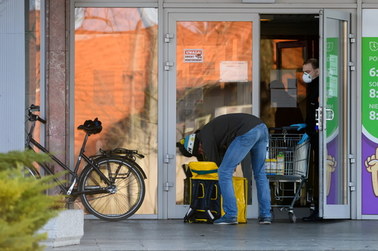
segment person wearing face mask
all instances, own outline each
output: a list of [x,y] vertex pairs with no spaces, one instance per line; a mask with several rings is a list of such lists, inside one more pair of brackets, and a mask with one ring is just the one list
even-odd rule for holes
[[316,221],[320,220],[318,213],[319,203],[318,194],[319,160],[318,161],[319,151],[319,142],[318,131],[316,123],[316,110],[319,106],[319,67],[318,60],[314,58],[310,58],[304,62],[302,68],[303,72],[302,79],[305,84],[306,82],[307,90],[306,115],[305,124],[297,124],[291,125],[298,127],[298,131],[304,129],[305,132],[302,138],[298,143],[299,145],[307,140],[310,140],[312,151],[312,159],[313,167],[310,166],[309,175],[309,179],[313,185],[313,196],[315,207],[310,216],[302,218],[305,221]]

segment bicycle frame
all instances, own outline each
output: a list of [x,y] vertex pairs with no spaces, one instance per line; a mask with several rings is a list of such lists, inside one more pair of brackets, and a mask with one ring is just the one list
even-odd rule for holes
[[[64,194],[69,195],[78,195],[86,191],[80,192],[74,190],[75,185],[79,177],[78,175],[78,171],[82,158],[87,163],[93,167],[101,178],[109,187],[112,183],[99,169],[92,159],[84,154],[86,144],[89,136],[86,132],[79,154],[78,158],[76,162],[75,167],[73,171],[65,164],[47,149],[43,146],[37,141],[33,137],[33,133],[35,126],[36,120],[30,120],[32,124],[29,131],[27,135],[26,144],[29,149],[34,150],[33,146],[34,146],[41,151],[49,155],[53,161],[65,170],[68,171],[72,178],[70,183],[71,183],[68,189],[58,178],[54,178],[54,180]],[[46,172],[50,175],[54,175],[54,171],[47,165],[42,163],[38,163],[43,169]],[[93,193],[93,191],[90,192]]]
[[[68,206],[72,203],[79,197],[86,210],[98,218],[111,221],[125,219],[134,214],[140,207],[143,202],[145,195],[145,182],[146,176],[143,170],[135,161],[136,158],[144,158],[144,155],[135,150],[131,150],[123,148],[118,148],[107,150],[99,149],[99,154],[88,156],[84,152],[90,135],[100,133],[102,129],[101,121],[96,118],[93,120],[87,120],[76,128],[79,130],[83,130],[85,134],[74,168],[71,168],[63,162],[33,137],[33,134],[37,121],[46,124],[46,121],[33,112],[40,112],[39,106],[31,105],[28,109],[27,119],[31,123],[26,126],[27,130],[25,144],[25,148],[44,153],[48,155],[57,164],[70,175],[68,183],[60,179],[55,175],[55,167],[46,163],[38,163],[40,166],[40,171],[48,175],[53,175],[53,179],[61,193],[68,195],[66,202]],[[25,167],[34,177],[38,177],[38,171],[31,167],[29,168]],[[87,164],[79,174],[79,168],[83,159]]]

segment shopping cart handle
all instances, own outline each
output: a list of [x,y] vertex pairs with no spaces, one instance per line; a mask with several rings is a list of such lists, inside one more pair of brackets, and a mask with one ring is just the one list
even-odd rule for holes
[[285,126],[281,127],[271,127],[270,126],[269,131],[284,131],[282,132],[287,131],[295,131],[299,130],[297,129],[301,127],[298,126]]

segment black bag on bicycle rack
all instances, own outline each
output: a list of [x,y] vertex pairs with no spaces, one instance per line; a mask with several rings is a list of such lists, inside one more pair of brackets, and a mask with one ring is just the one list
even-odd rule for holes
[[212,179],[202,179],[188,178],[190,185],[190,207],[184,218],[184,222],[191,223],[212,223],[221,216],[221,202],[220,191],[218,183],[218,180]]

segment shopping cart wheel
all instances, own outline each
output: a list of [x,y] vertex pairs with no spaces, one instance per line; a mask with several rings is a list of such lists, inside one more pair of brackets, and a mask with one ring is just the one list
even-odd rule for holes
[[294,213],[295,212],[290,212],[288,213],[289,215],[289,219],[291,223],[295,223],[296,221],[296,217]]

